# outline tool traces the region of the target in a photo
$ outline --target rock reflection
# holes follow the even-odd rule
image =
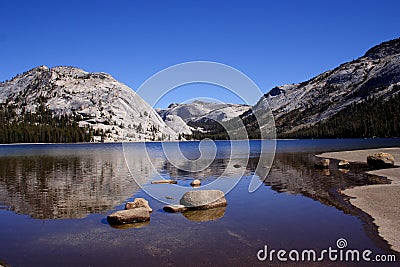
[[[124,224],[118,225],[110,224],[109,223],[110,227],[120,230],[126,230],[136,228],[142,228],[147,226],[150,225],[150,221],[145,221],[147,222],[140,222],[128,224]]]
[[[219,207],[211,209],[205,210],[191,210],[183,212],[182,215],[187,219],[191,221],[198,222],[204,222],[208,221],[217,220],[223,217],[225,213],[226,207],[226,206],[222,207]]]

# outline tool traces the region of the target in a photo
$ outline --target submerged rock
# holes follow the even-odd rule
[[[384,153],[380,152],[382,153],[376,153],[367,157],[367,164],[373,167],[374,168],[386,168],[393,167],[394,165],[394,156],[388,153]]]
[[[135,198],[133,202],[127,202],[125,206],[125,210],[133,209],[137,208],[142,207],[146,208],[150,213],[153,211],[149,204],[147,200],[143,198]]]
[[[323,159],[319,161],[317,161],[314,165],[314,167],[318,169],[322,169],[329,168],[330,160],[328,159]]]
[[[188,208],[193,209],[208,209],[218,207],[226,206],[227,204],[224,193],[219,190],[196,190],[194,191],[189,191],[184,194],[180,200],[180,204]]]
[[[124,210],[115,212],[107,216],[107,221],[111,224],[125,224],[132,223],[149,221],[150,219],[150,215],[148,209],[144,207],[139,207],[139,208]]]

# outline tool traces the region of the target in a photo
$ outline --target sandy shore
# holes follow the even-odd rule
[[[392,182],[387,185],[378,185],[362,186],[344,190],[342,193],[351,197],[350,203],[367,213],[374,219],[374,223],[378,226],[379,235],[385,239],[391,246],[393,250],[400,252],[400,168],[391,168],[387,169],[375,170],[368,173],[389,178]],[[395,158],[395,164],[400,166],[400,148],[384,148],[382,149],[373,149],[349,151],[325,153],[317,156],[328,158],[333,158],[342,160],[346,160],[350,162],[365,162],[368,155],[379,152],[386,152],[392,154]]]

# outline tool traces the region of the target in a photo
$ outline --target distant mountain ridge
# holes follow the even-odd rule
[[[238,117],[245,112],[250,110],[252,106],[246,105],[215,102],[210,102],[202,100],[196,100],[191,103],[179,104],[176,103],[170,104],[168,108],[163,110],[159,109],[157,111],[164,120],[168,126],[177,131],[188,138],[195,138],[197,137],[192,135],[197,132],[206,132],[210,130],[209,127],[219,127],[218,124]]]
[[[208,119],[219,121],[226,121],[238,116],[247,111],[252,107],[247,105],[225,103],[211,102],[200,100],[196,100],[191,103],[183,104],[171,104],[167,109],[158,111],[159,115],[164,118],[169,115],[175,115],[180,117],[186,122],[192,121],[190,122],[204,121]]]
[[[137,94],[130,88],[114,79],[111,75],[104,73],[90,73],[74,67],[37,67],[0,84],[0,142],[78,142],[161,141],[204,138],[223,139],[229,138],[221,125],[245,125],[250,138],[260,138],[259,126],[254,114],[270,121],[267,108],[271,107],[278,138],[386,137],[400,137],[400,38],[378,44],[370,49],[360,58],[343,64],[332,70],[327,71],[305,82],[274,87],[260,99],[255,106],[209,102],[199,100],[186,104],[171,104],[167,109],[155,111]]]

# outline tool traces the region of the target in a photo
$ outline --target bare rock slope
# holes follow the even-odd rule
[[[219,121],[226,121],[238,116],[247,111],[251,108],[251,106],[238,104],[229,104],[225,103],[209,102],[200,100],[196,100],[191,103],[185,104],[171,104],[167,109],[158,111],[161,117],[165,119],[169,115],[175,115],[180,117],[186,122],[192,121],[193,122],[210,120]]]
[[[292,132],[304,127],[329,119],[340,111],[353,104],[357,104],[362,103],[368,99],[380,99],[384,101],[399,93],[400,77],[400,38],[380,44],[367,51],[365,55],[353,61],[343,64],[332,70],[327,71],[305,82],[297,84],[278,86],[269,91],[254,107],[254,111],[262,111],[266,107],[265,102],[267,102],[272,109],[278,128],[281,127],[283,132],[287,131]]]
[[[36,108],[42,104],[56,116],[67,115],[72,115],[78,118],[80,127],[89,126],[106,134],[105,141],[113,142],[118,141],[139,141],[176,140],[178,135],[175,131],[168,127],[158,114],[138,95],[130,88],[114,79],[111,75],[104,73],[90,73],[74,67],[59,67],[49,68],[45,66],[40,66],[17,76],[10,81],[0,83],[0,104],[7,107],[12,107],[18,115],[23,111],[35,112]],[[93,141],[100,141],[100,136],[95,136]]]

